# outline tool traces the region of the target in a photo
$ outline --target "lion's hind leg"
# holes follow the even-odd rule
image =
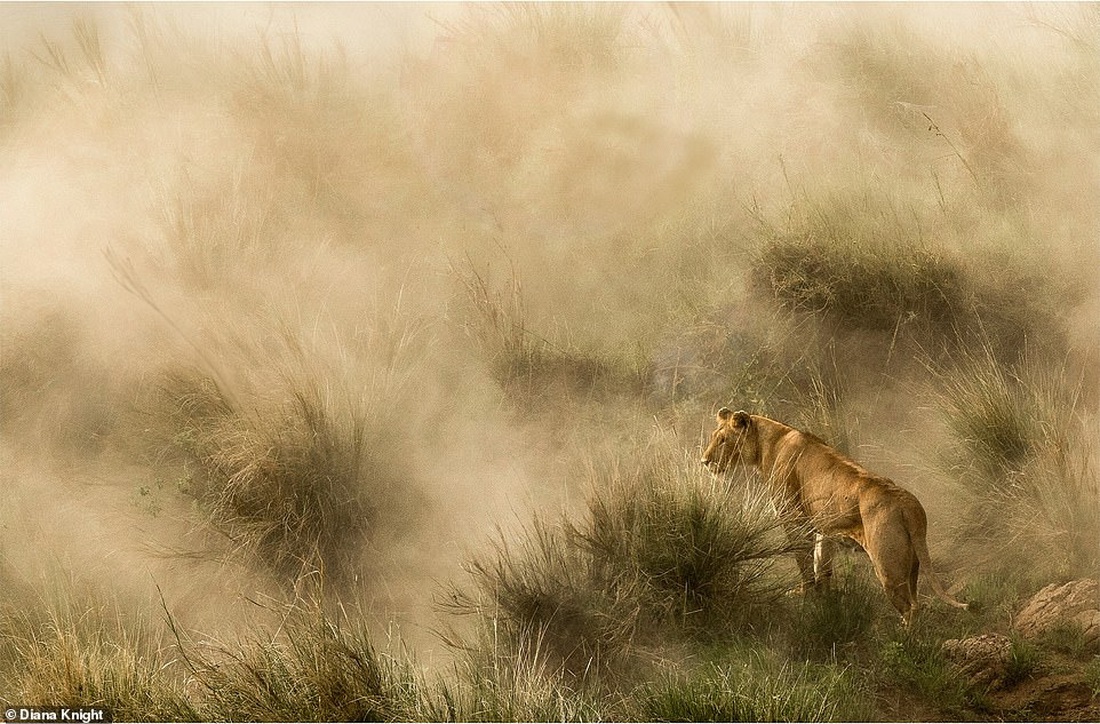
[[[918,604],[919,600],[918,593],[918,583],[920,567],[920,561],[914,550],[911,554],[911,564],[909,576],[909,593],[911,601],[911,608],[908,617],[902,616],[905,621],[906,625],[911,625],[915,619],[918,611]]]
[[[905,576],[888,576],[884,579],[880,574],[880,580],[889,600],[898,612],[907,627],[911,624],[917,613],[917,597],[911,593],[909,579]]]
[[[873,565],[877,577],[891,603],[908,626],[915,616],[917,607],[916,584],[919,562],[909,540],[908,531],[902,526],[890,524],[891,520],[877,520],[878,525],[867,526],[867,538],[865,547]]]

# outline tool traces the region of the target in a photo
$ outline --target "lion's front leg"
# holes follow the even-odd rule
[[[814,534],[808,530],[805,525],[797,522],[792,522],[785,525],[786,533],[794,552],[802,582],[798,590],[799,593],[804,593],[812,589],[815,585],[814,564],[815,547]]]
[[[815,539],[813,562],[814,581],[816,585],[826,588],[831,586],[834,569],[834,558],[836,547],[835,541],[827,536],[817,532]]]

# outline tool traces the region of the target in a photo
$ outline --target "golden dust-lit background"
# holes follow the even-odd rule
[[[449,624],[438,600],[482,548],[519,539],[531,518],[581,510],[602,470],[672,449],[693,456],[721,404],[750,409],[807,427],[915,491],[929,509],[932,552],[961,578],[1002,548],[983,539],[983,555],[957,555],[987,520],[959,512],[1000,481],[1074,479],[1094,508],[1003,494],[1020,562],[1041,562],[1059,577],[1096,564],[1095,488],[1100,222],[1100,26],[1094,5],[919,4],[0,4],[0,579],[31,601],[52,587],[95,592],[154,610],[162,605],[184,626],[219,637],[313,578],[425,651]]]

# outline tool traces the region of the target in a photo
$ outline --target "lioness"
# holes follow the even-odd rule
[[[954,599],[941,586],[933,574],[926,542],[927,516],[917,497],[889,480],[869,472],[816,437],[769,418],[723,408],[717,414],[717,424],[701,462],[719,474],[736,465],[756,466],[761,472],[776,507],[787,521],[787,533],[801,541],[811,531],[817,532],[816,556],[811,557],[812,544],[809,538],[796,554],[804,589],[815,584],[815,562],[819,580],[831,574],[831,562],[823,536],[838,535],[850,537],[865,550],[889,599],[908,626],[917,614],[917,585],[920,566],[924,566],[937,596],[954,607],[967,608],[967,604]]]

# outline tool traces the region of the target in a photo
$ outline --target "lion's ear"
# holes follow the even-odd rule
[[[735,413],[731,413],[733,418],[733,423],[735,427],[742,428],[746,428],[750,426],[751,422],[751,418],[750,414],[742,410]]]
[[[716,417],[718,424],[723,424],[732,417],[735,413],[727,407],[722,407],[717,413]]]

